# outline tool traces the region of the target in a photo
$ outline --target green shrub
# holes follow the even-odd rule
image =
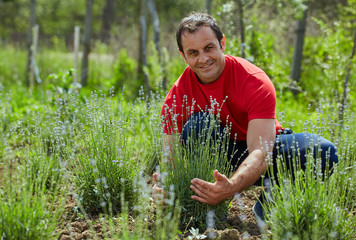
[[[231,169],[228,159],[228,151],[227,151],[230,134],[229,128],[225,128],[223,133],[220,132],[220,121],[218,117],[208,113],[200,113],[208,123],[204,123],[201,129],[192,127],[184,148],[179,135],[173,137],[173,141],[170,145],[170,149],[165,149],[164,156],[161,163],[161,173],[163,185],[166,191],[174,191],[181,206],[181,226],[190,225],[194,227],[199,227],[201,230],[206,228],[207,217],[208,211],[212,210],[215,214],[214,221],[218,224],[227,217],[228,204],[228,200],[222,202],[213,206],[193,200],[191,197],[194,193],[190,188],[192,178],[198,178],[210,182],[214,182],[215,180],[213,173],[215,169],[228,176]],[[195,122],[200,120],[191,119],[193,127]],[[171,150],[171,159],[169,152]]]
[[[120,50],[117,61],[114,68],[114,72],[113,81],[115,87],[117,91],[121,91],[124,87],[125,88],[125,92],[128,97],[132,100],[133,100],[137,97],[138,91],[140,87],[140,83],[136,80],[137,70],[137,64],[135,60],[128,55],[126,50],[125,48]]]
[[[2,239],[50,239],[58,237],[55,230],[63,213],[64,205],[64,201],[59,191],[62,181],[62,175],[63,171],[59,168],[55,168],[55,159],[50,160],[44,157],[40,159],[30,157],[24,161],[25,163],[21,165],[15,162],[7,162],[2,169],[2,173],[4,176],[4,180],[0,189],[0,235]]]
[[[137,201],[139,189],[134,189],[134,183],[143,164],[142,155],[134,150],[135,142],[139,135],[135,131],[135,121],[131,112],[127,111],[123,111],[123,104],[113,101],[107,100],[103,94],[99,96],[93,92],[91,97],[79,109],[86,117],[82,122],[78,122],[77,133],[80,138],[74,146],[72,152],[77,160],[75,166],[75,181],[79,200],[86,210],[90,212],[100,212],[107,211],[114,214],[121,211],[121,203],[120,196],[124,193],[125,201],[129,202],[131,207]]]
[[[278,184],[273,182],[271,190],[273,200],[273,204],[265,205],[265,209],[267,213],[267,222],[269,229],[268,234],[273,239],[353,239],[356,232],[356,216],[352,215],[354,204],[356,197],[355,191],[356,187],[354,177],[356,173],[355,159],[355,143],[353,139],[353,131],[347,131],[340,135],[341,137],[335,142],[338,150],[339,164],[334,166],[332,176],[327,168],[324,176],[321,172],[321,160],[317,153],[315,161],[312,152],[307,152],[307,159],[306,170],[302,170],[297,157],[293,158],[292,163],[293,169],[287,170],[285,161],[277,161],[278,175],[273,177],[278,178]],[[316,118],[308,122],[304,125],[305,131],[314,132],[319,135],[328,134],[329,132],[328,127],[336,128],[323,119],[323,114],[317,112]],[[345,127],[347,128],[354,129],[353,124]],[[314,142],[309,144],[319,144]]]

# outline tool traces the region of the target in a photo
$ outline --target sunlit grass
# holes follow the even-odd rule
[[[214,209],[215,224],[227,217],[228,202],[212,208],[191,199],[192,191],[189,187],[191,179],[197,177],[214,182],[212,171],[217,168],[223,173],[229,174],[221,162],[227,157],[221,148],[222,140],[212,141],[212,149],[202,141],[198,149],[193,146],[184,148],[178,139],[174,146],[175,162],[170,166],[166,155],[162,149],[162,131],[160,117],[162,95],[154,95],[149,102],[143,94],[134,102],[126,101],[125,92],[119,93],[94,91],[90,94],[49,91],[43,92],[34,92],[32,96],[25,89],[18,88],[13,88],[11,94],[5,90],[0,90],[0,135],[1,173],[12,166],[11,172],[16,180],[15,189],[1,179],[1,200],[4,206],[2,210],[7,217],[3,221],[13,221],[8,206],[15,208],[25,208],[38,215],[24,215],[23,217],[35,231],[38,224],[36,219],[47,219],[48,213],[37,208],[45,209],[57,216],[61,216],[62,207],[54,207],[54,199],[64,198],[66,193],[58,192],[58,187],[65,189],[66,179],[72,182],[67,184],[73,187],[72,191],[84,216],[88,214],[101,214],[103,223],[110,232],[112,237],[118,239],[138,239],[143,237],[147,239],[174,239],[180,231],[186,234],[193,225],[205,230],[208,211]],[[327,236],[332,237],[353,234],[346,229],[355,229],[355,219],[350,214],[356,199],[354,192],[355,160],[355,143],[353,135],[355,126],[352,110],[347,109],[343,129],[339,124],[331,103],[325,102],[317,108],[313,105],[296,103],[293,99],[281,98],[280,119],[284,127],[290,127],[296,132],[313,132],[331,139],[337,145],[340,162],[333,175],[322,181],[310,171],[300,172],[296,183],[291,183],[287,175],[282,176],[283,181],[279,188],[273,189],[275,204],[270,216],[271,226],[270,230],[275,237],[285,234],[303,239],[304,234],[320,237],[325,236],[320,229],[327,228]],[[149,176],[160,163],[160,173],[166,178],[163,184],[170,197],[163,208],[152,204],[151,188]],[[55,236],[56,224],[50,221],[44,235]],[[21,236],[26,233],[18,228],[13,228]],[[20,194],[27,198],[20,202],[16,196]],[[207,136],[211,133],[212,129],[207,128]],[[286,230],[283,226],[292,226]],[[40,194],[30,195],[35,191]]]

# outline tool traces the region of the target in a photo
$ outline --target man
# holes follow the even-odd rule
[[[239,151],[230,161],[237,169],[230,179],[215,170],[214,175],[216,181],[212,183],[196,178],[191,180],[191,188],[196,194],[191,198],[203,203],[214,205],[243,191],[260,181],[262,175],[266,172],[268,165],[267,159],[275,161],[279,152],[291,150],[283,146],[276,151],[275,142],[289,143],[288,147],[297,145],[301,148],[301,155],[310,149],[308,142],[311,140],[321,142],[321,147],[324,151],[323,164],[325,170],[327,151],[330,156],[330,165],[338,161],[335,148],[329,141],[311,134],[288,134],[289,132],[284,130],[276,118],[276,96],[274,86],[266,74],[260,69],[244,59],[224,54],[226,44],[224,36],[215,20],[211,16],[201,13],[195,13],[183,19],[177,30],[176,36],[179,52],[188,66],[171,89],[166,98],[163,106],[161,115],[164,128],[164,142],[168,147],[175,133],[180,133],[185,137],[187,130],[186,125],[191,122],[191,118],[210,107],[213,100],[218,107],[213,112],[219,115],[223,125],[231,124],[231,133],[235,138]],[[263,220],[264,216],[261,205],[258,201],[253,208],[257,220]],[[243,154],[244,150],[248,150],[248,154]]]

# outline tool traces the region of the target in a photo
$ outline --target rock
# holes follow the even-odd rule
[[[71,231],[74,233],[81,233],[80,229],[79,229],[76,227],[71,227]]]
[[[82,227],[84,232],[85,231],[89,229],[89,223],[87,222],[82,222]]]
[[[84,239],[84,236],[80,233],[74,233],[74,238],[75,240],[79,240]]]
[[[61,235],[70,235],[70,231],[67,229],[66,229],[62,231]]]
[[[73,229],[76,228],[78,229],[78,231],[74,231],[74,230],[72,231],[82,233],[83,231],[83,224],[80,222],[74,222],[72,223],[71,224],[71,225]]]
[[[93,227],[96,231],[101,230],[102,227],[100,223],[98,223],[93,226]]]
[[[85,238],[86,239],[93,239],[93,234],[88,230],[84,231],[82,234]]]

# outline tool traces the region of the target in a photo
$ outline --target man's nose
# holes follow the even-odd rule
[[[201,51],[199,55],[199,62],[204,63],[206,63],[209,58],[207,54],[203,51]]]

